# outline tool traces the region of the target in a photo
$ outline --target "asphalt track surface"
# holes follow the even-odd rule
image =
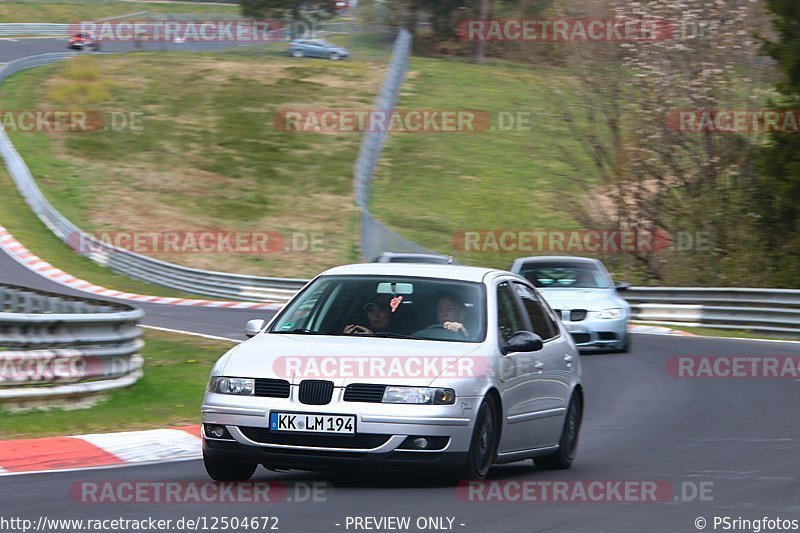
[[[135,301],[135,305],[145,310],[146,316],[142,323],[146,325],[204,334],[239,340],[244,340],[244,326],[247,320],[254,318],[268,318],[275,314],[273,310],[227,309],[223,314],[212,308],[140,303]],[[0,282],[23,286],[73,296],[97,298],[97,295],[90,295],[53,282],[30,271],[0,249]],[[107,298],[109,300],[132,304],[132,302]]]
[[[411,516],[411,531],[420,531],[414,522],[421,517],[453,517],[452,531],[474,532],[513,531],[630,531],[697,532],[696,519],[706,519],[705,531],[723,531],[721,524],[714,528],[714,517],[800,520],[800,416],[800,379],[704,379],[674,378],[666,369],[673,356],[798,356],[800,344],[702,338],[635,335],[633,353],[587,355],[583,359],[586,408],[576,463],[567,471],[539,471],[528,461],[493,468],[489,480],[504,483],[570,481],[586,486],[590,481],[629,480],[669,483],[675,496],[659,502],[616,502],[464,501],[457,490],[424,471],[399,474],[342,472],[338,473],[272,472],[259,468],[253,480],[287,482],[294,501],[254,505],[242,503],[211,504],[207,503],[83,503],[69,494],[79,482],[207,482],[200,460],[132,467],[0,477],[0,516],[37,520],[41,517],[65,519],[171,519],[207,517],[209,527],[215,517],[275,516],[281,531],[387,531],[392,530],[346,527],[348,517]],[[262,312],[145,304],[146,324],[240,339],[244,321]],[[0,281],[74,295],[80,294],[35,275],[0,252]],[[324,501],[304,501],[305,491],[292,488],[294,483],[324,482]],[[693,493],[700,487],[707,491],[703,497]]]

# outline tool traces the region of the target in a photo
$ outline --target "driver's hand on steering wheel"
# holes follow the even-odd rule
[[[373,334],[374,332],[367,327],[355,324],[352,324],[345,327],[344,333],[351,334]]]
[[[447,321],[442,324],[443,328],[449,331],[455,332],[456,333],[460,333],[465,336],[468,334],[465,328],[462,323],[451,321]]]

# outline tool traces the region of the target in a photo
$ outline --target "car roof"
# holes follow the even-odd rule
[[[320,275],[378,275],[411,276],[479,282],[483,282],[486,276],[492,274],[506,274],[501,270],[477,267],[437,264],[393,263],[362,263],[333,267]]]
[[[376,259],[376,260],[382,257],[395,258],[431,258],[440,259],[446,261],[450,261],[453,259],[451,257],[443,254],[427,253],[403,252],[381,252]]]
[[[386,251],[381,253],[378,255],[385,256],[408,257],[420,256],[427,257],[448,257],[442,254],[429,253],[409,252],[392,252]]]

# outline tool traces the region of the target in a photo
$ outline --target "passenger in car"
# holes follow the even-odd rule
[[[452,332],[459,333],[465,337],[469,336],[467,330],[463,324],[466,312],[466,308],[464,300],[456,293],[448,291],[440,292],[437,299],[437,317],[441,326],[445,329]]]
[[[573,286],[579,288],[596,288],[597,286],[595,279],[591,272],[585,270],[581,270],[578,274],[574,283],[573,282]]]
[[[389,329],[391,321],[391,311],[389,301],[384,297],[379,297],[374,300],[366,304],[363,308],[366,314],[369,327],[357,324],[351,324],[346,326],[343,332],[347,334],[372,334],[378,332],[384,332]]]

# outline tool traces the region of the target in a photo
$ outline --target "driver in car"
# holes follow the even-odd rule
[[[374,300],[366,304],[363,308],[367,316],[369,327],[357,324],[351,324],[346,326],[343,332],[347,334],[373,334],[377,332],[384,332],[388,330],[391,320],[391,312],[390,305],[387,299],[383,297],[379,297]]]
[[[455,293],[448,291],[440,293],[437,302],[437,317],[441,326],[446,330],[461,334],[462,336],[467,337],[468,333],[463,324],[466,311],[466,307],[462,298]]]

